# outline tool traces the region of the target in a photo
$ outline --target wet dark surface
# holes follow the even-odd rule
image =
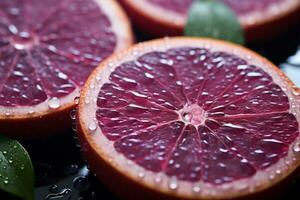
[[[113,200],[117,198],[90,173],[85,164],[85,162],[82,158],[74,135],[71,131],[65,135],[47,140],[25,141],[21,141],[29,152],[32,158],[36,175],[36,200],[101,200]],[[296,28],[292,29],[281,37],[265,43],[250,45],[251,48],[270,59],[274,63],[282,67],[284,71],[288,74],[293,81],[300,87],[300,25]],[[290,181],[280,193],[276,193],[271,199],[297,199],[300,182],[300,176],[298,176]],[[0,200],[15,200],[16,198],[0,193]]]

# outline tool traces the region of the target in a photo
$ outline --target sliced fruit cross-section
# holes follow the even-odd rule
[[[19,0],[1,0],[0,5],[0,128],[1,133],[11,134],[17,136],[38,134],[43,135],[47,132],[58,132],[69,127],[68,111],[74,106],[73,98],[79,95],[79,90],[92,70],[105,58],[116,51],[128,47],[132,42],[132,35],[127,18],[115,1],[97,0]],[[119,33],[119,29],[124,30]]]
[[[300,98],[299,91],[286,77],[283,73],[267,60],[247,49],[225,42],[206,39],[174,38],[142,43],[121,54],[111,57],[97,68],[89,78],[83,89],[78,110],[79,134],[83,149],[92,169],[108,184],[120,192],[120,183],[128,185],[122,194],[140,194],[143,198],[147,196],[153,199],[170,196],[185,199],[233,198],[256,193],[271,187],[292,173],[300,163],[300,152],[299,124],[300,120],[299,107]]]
[[[218,0],[229,6],[237,16],[245,32],[248,41],[263,40],[269,39],[270,36],[273,36],[289,28],[293,24],[299,22],[300,14],[300,1],[294,0]],[[182,35],[187,18],[189,9],[195,0],[120,0],[137,26],[144,32],[155,36],[170,35]]]

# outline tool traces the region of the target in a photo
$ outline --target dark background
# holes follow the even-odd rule
[[[80,153],[77,143],[76,134],[73,130],[56,138],[51,138],[46,140],[20,141],[28,151],[32,159],[35,170],[36,178],[36,200],[114,200],[116,199],[112,193],[107,190],[105,186],[98,181],[88,169],[86,164]],[[291,29],[286,33],[279,37],[271,40],[267,42],[248,45],[248,47],[263,55],[283,69],[292,80],[300,87],[300,24],[296,27]],[[279,194],[274,195],[272,199],[296,199],[299,195],[300,181],[300,176],[296,176]],[[15,198],[6,194],[0,193],[1,200],[15,200]],[[139,42],[148,39],[138,34]]]

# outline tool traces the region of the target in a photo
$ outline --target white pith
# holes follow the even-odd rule
[[[224,51],[240,57],[246,60],[250,64],[258,66],[271,75],[275,83],[279,85],[285,92],[290,100],[291,107],[290,112],[294,114],[300,125],[299,103],[297,103],[300,97],[294,95],[289,85],[289,81],[278,74],[270,62],[263,58],[251,59],[258,54],[237,46],[232,50],[226,43],[212,40],[198,39],[170,39],[166,38],[163,43],[160,41],[140,44],[127,51],[110,58],[100,65],[89,79],[83,90],[82,96],[79,106],[79,123],[83,130],[84,137],[88,139],[86,142],[92,146],[99,156],[117,170],[134,181],[140,182],[144,186],[167,194],[190,199],[199,199],[203,198],[208,199],[231,198],[241,196],[263,190],[277,183],[293,171],[300,163],[300,153],[295,152],[292,148],[296,145],[300,145],[300,135],[291,146],[287,156],[283,158],[266,170],[258,171],[254,176],[224,184],[217,186],[201,181],[193,183],[185,181],[176,180],[179,186],[174,189],[170,188],[170,183],[174,182],[174,177],[170,177],[162,173],[155,173],[145,169],[129,160],[121,154],[116,151],[113,145],[113,142],[108,140],[101,132],[100,128],[97,124],[97,129],[93,131],[89,130],[89,125],[97,123],[95,117],[95,111],[98,109],[96,103],[99,92],[103,84],[109,82],[109,77],[112,71],[123,62],[135,60],[142,54],[153,51],[164,51],[170,48],[186,46],[191,47],[202,47],[207,48],[211,51]]]
[[[64,97],[59,98],[59,102],[60,106],[56,109],[51,109],[48,102],[51,98],[50,97],[42,103],[32,106],[20,106],[12,107],[0,106],[0,119],[4,119],[6,120],[13,119],[36,118],[42,118],[44,115],[49,114],[70,108],[75,105],[74,98],[79,96],[80,92],[80,86],[77,85],[75,90],[71,93]],[[111,28],[116,36],[116,46],[114,52],[122,50],[130,46],[133,42],[132,33],[129,21],[123,11],[120,7],[115,0],[109,0],[111,1],[103,0],[92,0],[96,2],[102,11],[108,18],[111,23]]]

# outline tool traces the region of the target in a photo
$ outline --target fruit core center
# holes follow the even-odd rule
[[[206,120],[207,116],[207,115],[206,111],[202,109],[199,105],[193,104],[191,105],[186,105],[180,112],[181,117],[182,121],[188,124],[191,124],[196,126],[200,125]]]
[[[37,36],[28,32],[21,32],[17,35],[13,36],[11,40],[11,44],[13,45],[15,49],[20,50],[29,49],[34,46],[38,44],[39,42],[39,40]]]

